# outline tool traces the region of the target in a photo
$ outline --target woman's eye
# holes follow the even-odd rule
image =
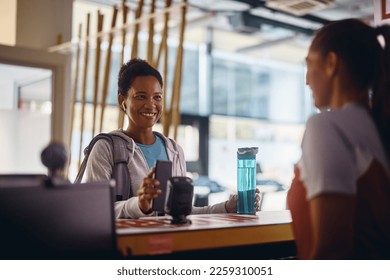
[[[162,96],[160,95],[158,95],[154,97],[155,100],[160,101],[162,100]]]
[[[140,100],[144,99],[145,97],[142,95],[137,95],[136,94],[135,99]]]

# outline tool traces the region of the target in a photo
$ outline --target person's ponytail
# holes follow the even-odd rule
[[[371,103],[372,104],[371,111],[373,117],[380,134],[384,146],[386,150],[386,154],[389,161],[390,161],[390,25],[383,25],[375,28],[377,35],[377,39],[381,46],[381,50],[378,56],[377,72],[374,76],[372,89],[373,91]]]

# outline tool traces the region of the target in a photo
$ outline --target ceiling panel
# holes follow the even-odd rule
[[[373,21],[373,0],[334,0],[328,7],[298,16],[268,7],[271,1],[283,1],[287,3],[297,2],[315,2],[316,0],[240,0],[187,0],[189,8],[187,16],[188,22],[186,29],[186,40],[199,44],[206,41],[208,37],[207,30],[211,30],[214,37],[212,46],[220,51],[245,53],[250,56],[264,56],[265,51],[269,56],[271,52],[273,58],[286,61],[300,62],[304,60],[311,37],[315,31],[329,21],[353,17]],[[115,4],[121,6],[122,0],[75,0],[79,2],[98,3],[104,5],[111,6]],[[134,0],[126,0],[127,5],[135,11],[138,1]],[[158,9],[164,7],[165,0],[156,0]],[[182,0],[173,0],[177,5]],[[149,13],[149,8],[145,7],[145,13]],[[152,1],[145,1],[146,7]],[[179,32],[172,32],[173,37]],[[178,14],[174,20],[179,21]]]

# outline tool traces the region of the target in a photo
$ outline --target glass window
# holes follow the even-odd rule
[[[199,66],[199,53],[197,48],[185,46],[182,64],[181,90],[180,105],[180,111],[184,113],[193,114],[198,114],[199,112]],[[171,96],[173,84],[173,80],[175,73],[177,51],[177,47],[170,46],[168,56],[168,70],[167,81],[165,81],[167,88],[167,103],[168,108],[171,101]],[[159,69],[162,75],[163,73],[163,69]]]
[[[199,158],[199,131],[198,127],[189,125],[182,124],[178,126],[177,135],[177,142],[183,149],[185,156],[186,161],[197,161]],[[153,130],[157,131],[161,133],[163,130],[161,125],[162,124],[158,123],[154,126]],[[169,137],[173,139],[173,129],[170,129]]]
[[[199,114],[199,92],[199,54],[197,49],[192,49],[188,47],[184,50],[182,77],[181,88],[180,110],[182,113],[193,114]]]
[[[40,162],[40,154],[50,140],[51,132],[52,90],[52,71],[47,69],[4,64],[0,64],[0,86],[2,89],[0,107],[0,131],[2,144],[0,147],[0,153],[2,156],[0,163],[0,173],[47,173],[46,167]]]
[[[212,114],[252,118],[283,122],[304,123],[309,115],[313,113],[313,109],[310,105],[311,96],[306,93],[305,86],[304,67],[301,65],[271,61],[249,59],[236,54],[229,54],[217,52],[211,56],[212,64],[212,77],[210,78],[211,88],[211,110]]]
[[[285,197],[293,176],[293,166],[299,160],[300,154],[300,144],[304,129],[304,124],[287,124],[275,123],[248,118],[243,118],[213,115],[210,119],[209,160],[209,177],[232,191],[236,191],[237,181],[237,149],[241,147],[258,147],[257,162],[258,166],[257,173],[257,185],[264,194],[262,210],[278,210],[285,209],[286,204]]]
[[[260,118],[267,118],[268,114],[268,96],[270,85],[270,75],[266,68],[262,68],[259,66],[255,66],[248,64],[231,61],[222,58],[212,57],[212,94],[211,98],[212,108],[212,113],[225,115],[236,116]]]

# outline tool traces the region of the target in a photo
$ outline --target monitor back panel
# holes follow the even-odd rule
[[[2,248],[0,255],[2,259],[46,259],[50,258],[61,259],[84,259],[107,258],[115,251],[116,245],[113,203],[113,190],[108,183],[84,183],[86,184],[70,185],[48,188],[40,186],[34,187],[0,187],[0,248]]]

